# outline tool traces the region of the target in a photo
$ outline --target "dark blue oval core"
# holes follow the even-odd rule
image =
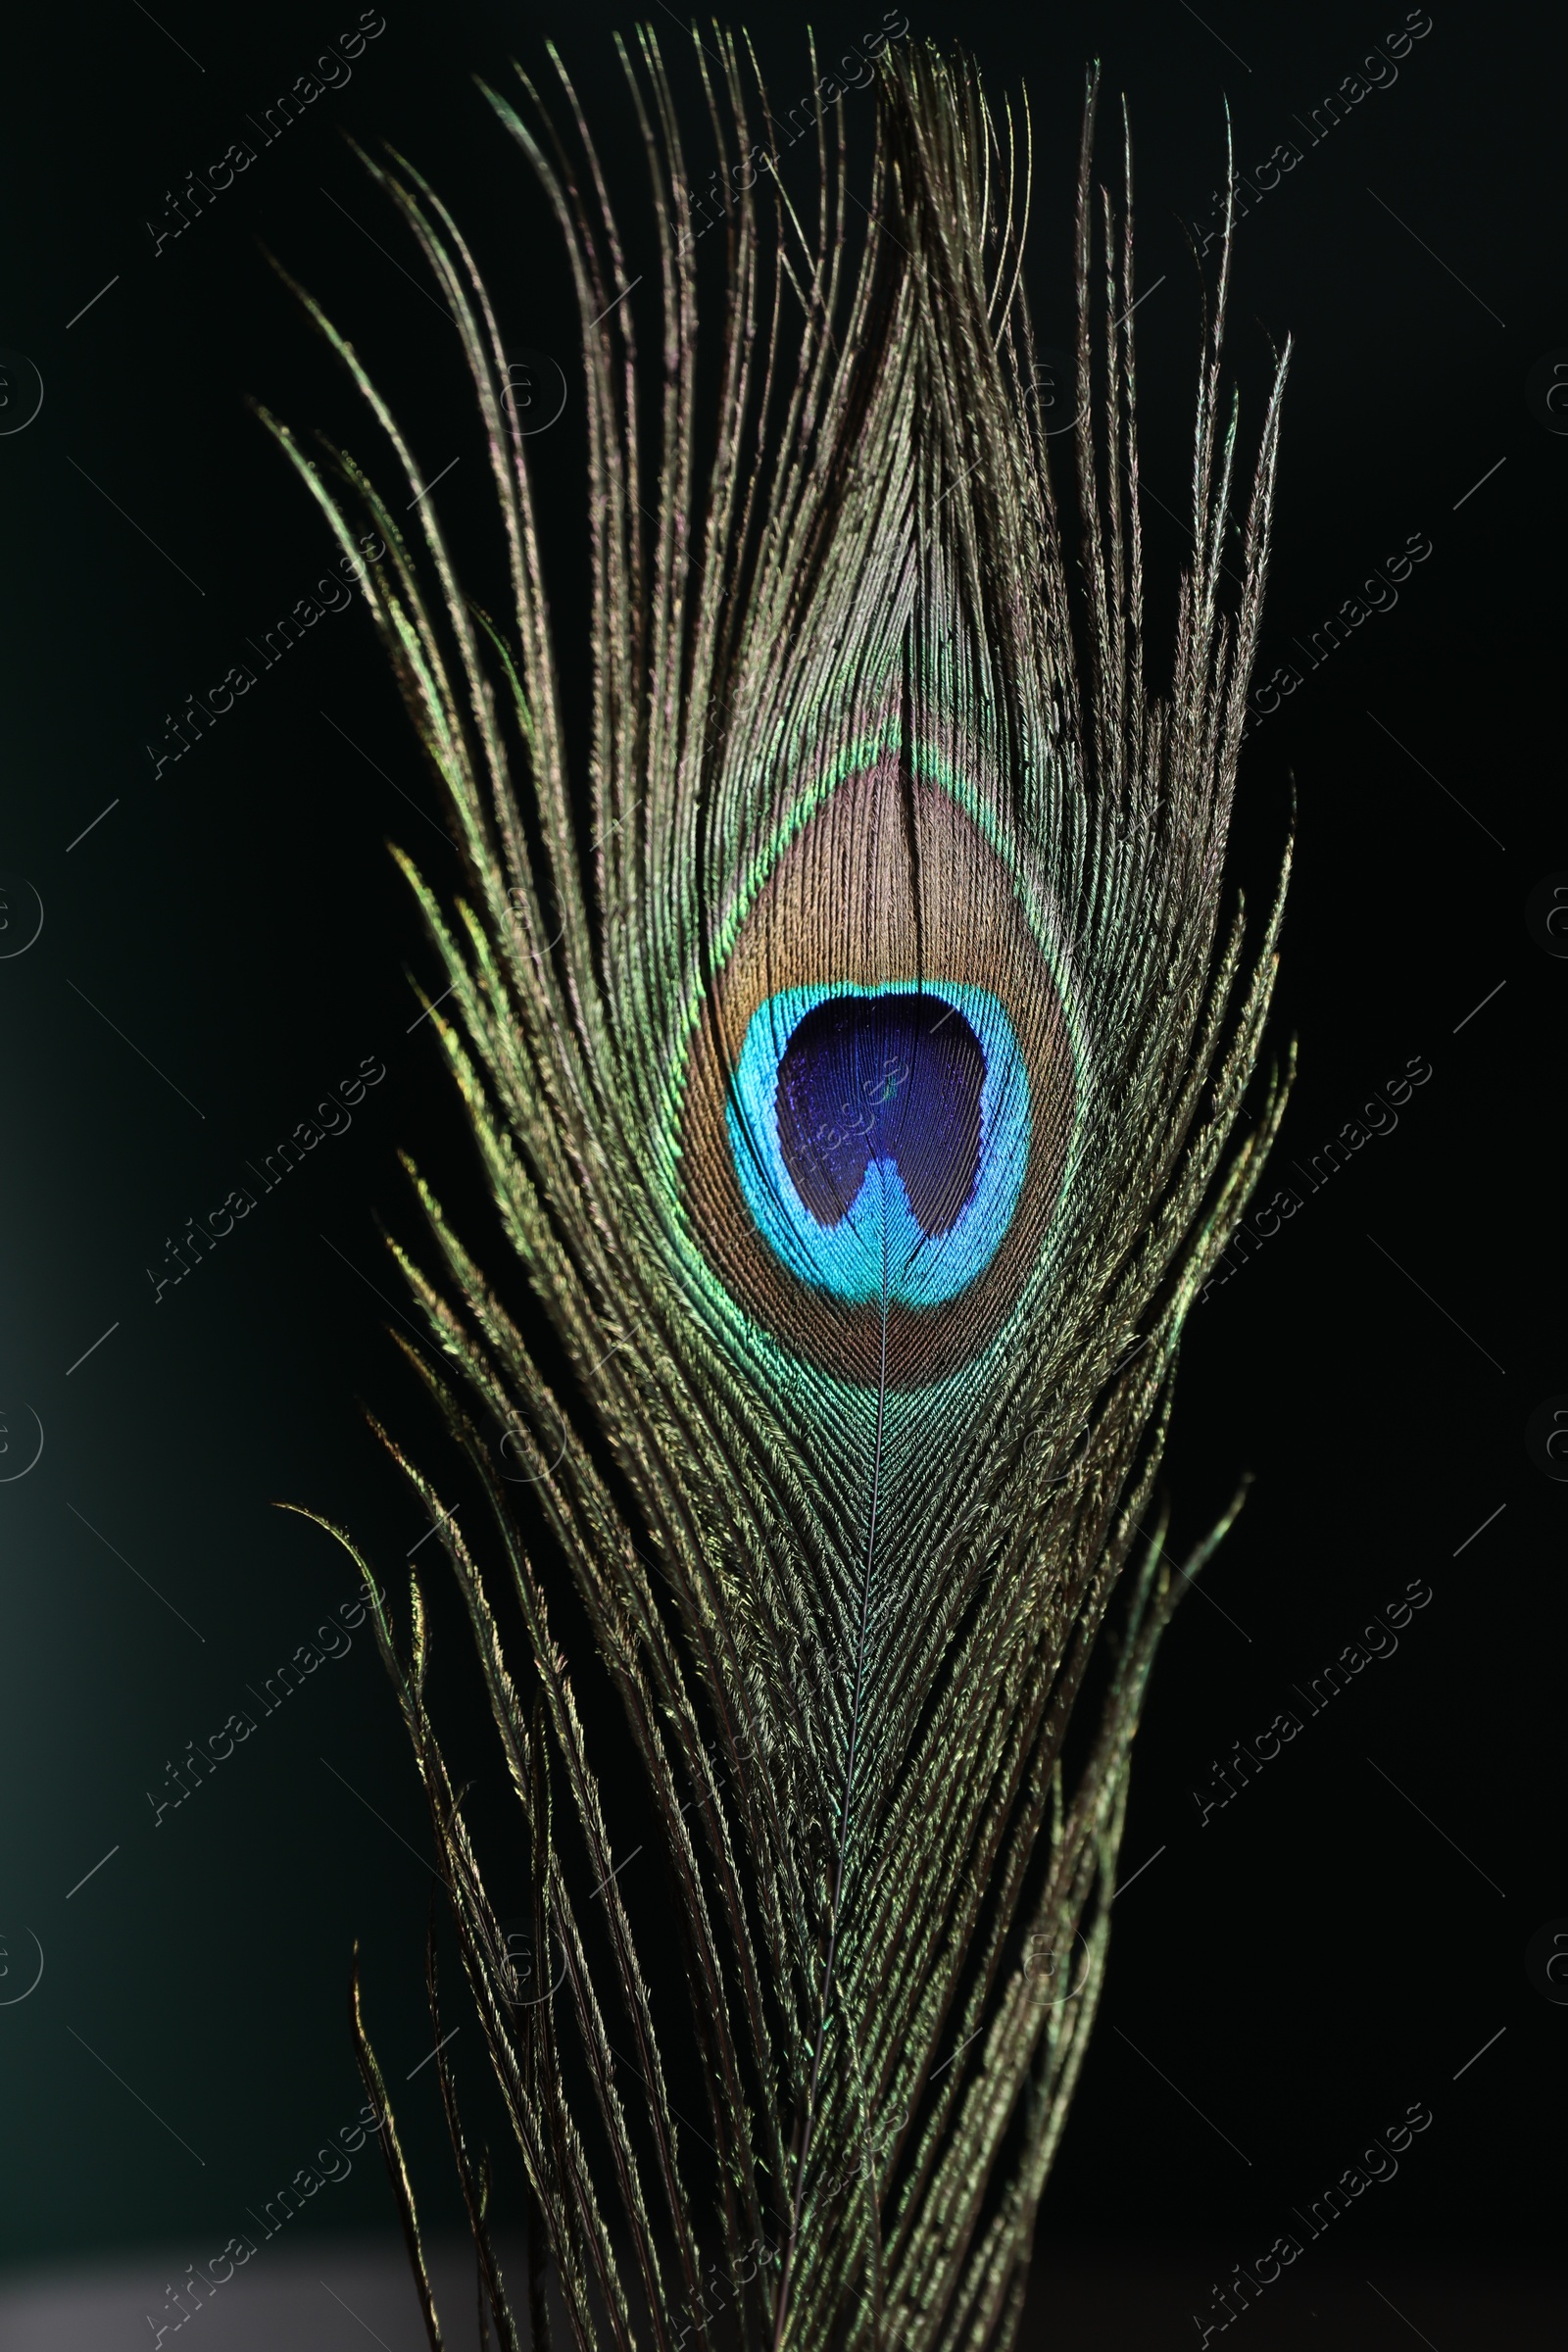
[[[973,1028],[956,1007],[933,995],[909,992],[828,998],[800,1019],[779,1061],[777,1087],[778,1142],[786,1168],[804,1204],[820,1226],[835,1227],[848,1215],[872,1161],[896,1166],[915,1219],[926,1237],[950,1231],[974,1192],[979,1167],[985,1054]]]

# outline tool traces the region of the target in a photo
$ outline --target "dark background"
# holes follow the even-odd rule
[[[436,2220],[451,2213],[438,2122],[420,1983],[429,1842],[394,1708],[365,1632],[158,1827],[147,1792],[354,1590],[348,1560],[272,1498],[301,1499],[352,1526],[386,1575],[424,1524],[359,1417],[364,1398],[431,1453],[436,1442],[383,1327],[402,1298],[375,1222],[417,1233],[394,1148],[409,1145],[484,1234],[462,1120],[409,984],[436,968],[383,843],[395,837],[445,886],[458,868],[362,607],[327,618],[182,760],[153,774],[168,723],[327,568],[328,537],[245,401],[374,450],[339,375],[267,267],[263,244],[323,299],[410,416],[427,472],[467,452],[442,495],[460,534],[480,476],[466,378],[411,246],[338,135],[391,139],[459,211],[519,343],[571,367],[573,320],[553,237],[517,156],[471,86],[559,39],[635,208],[635,162],[607,6],[404,6],[332,91],[156,258],[147,222],[357,16],[290,0],[262,12],[125,4],[13,24],[0,138],[7,260],[0,341],[42,374],[42,412],[0,441],[5,736],[0,847],[17,951],[0,963],[7,1138],[0,1356],[10,1482],[0,1486],[1,2232],[14,2263],[162,2246],[202,2262],[361,2104],[343,2006],[352,1938],[364,1945],[369,2015]],[[1274,1036],[1299,1039],[1300,1073],[1276,1165],[1304,1205],[1192,1319],[1167,1467],[1179,1536],[1196,1537],[1247,1469],[1252,1498],[1171,1633],[1137,1747],[1120,1898],[1103,2010],[1043,2214],[1047,2253],[1099,2249],[1110,2275],[1159,2248],[1175,2285],[1135,2343],[1191,2340],[1189,2313],[1414,2100],[1435,2116],[1398,2172],[1338,2226],[1347,2259],[1462,2255],[1504,2276],[1555,2242],[1567,2015],[1531,1984],[1525,1945],[1568,1907],[1562,1861],[1562,1494],[1529,1457],[1526,1421],[1567,1383],[1547,1135],[1560,1108],[1563,964],[1529,935],[1529,893],[1567,861],[1557,699],[1568,449],[1526,378],[1568,342],[1558,165],[1565,58],[1545,14],[1440,5],[1397,74],[1314,147],[1299,124],[1405,11],[1056,7],[1047,15],[944,1],[909,11],[912,34],[968,42],[998,88],[1028,84],[1037,146],[1031,297],[1043,340],[1068,316],[1070,190],[1085,59],[1132,105],[1140,198],[1145,482],[1156,645],[1182,555],[1198,293],[1181,222],[1210,219],[1229,99],[1242,170],[1295,138],[1304,157],[1238,231],[1231,354],[1250,445],[1271,343],[1296,336],[1261,676],[1292,661],[1305,676],[1245,752],[1235,872],[1264,888],[1296,784],[1301,830]],[[1433,1596],[1402,1635],[1233,1805],[1200,1823],[1193,1792],[1415,1578]],[[387,1070],[352,1118],[159,1304],[147,1269],[367,1055]],[[1299,643],[1414,533],[1433,542],[1397,601],[1310,673]],[[1292,1174],[1415,1056],[1432,1069],[1398,1118],[1315,1194]],[[389,2230],[386,2181],[368,2154],[293,2230]],[[753,25],[777,106],[810,90],[805,15],[791,4]],[[578,512],[574,405],[537,453],[566,532]],[[879,23],[869,4],[814,15],[825,57]],[[577,626],[567,556],[558,629]]]

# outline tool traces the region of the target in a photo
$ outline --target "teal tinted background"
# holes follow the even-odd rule
[[[434,2217],[452,2214],[423,2007],[428,1842],[401,1728],[363,1631],[156,1828],[147,1794],[350,1594],[348,1561],[271,1498],[303,1501],[352,1526],[390,1583],[424,1523],[359,1417],[364,1397],[435,1467],[442,1444],[383,1328],[404,1304],[375,1224],[419,1231],[393,1151],[413,1144],[493,1263],[501,1257],[407,972],[435,968],[382,844],[391,833],[448,889],[459,871],[362,611],[328,613],[177,761],[153,774],[171,716],[220,679],[329,568],[331,546],[243,400],[375,445],[258,250],[263,242],[329,302],[399,400],[459,531],[483,513],[468,398],[418,268],[336,134],[391,135],[473,221],[520,345],[570,357],[570,312],[551,234],[466,78],[560,33],[620,162],[632,154],[604,9],[393,11],[352,71],[155,257],[147,225],[356,17],[289,5],[255,18],[41,11],[19,29],[0,118],[10,273],[0,338],[42,370],[42,413],[0,446],[5,737],[0,865],[42,895],[43,933],[0,969],[5,1054],[0,1401],[42,1417],[42,1459],[0,1493],[0,1904],[10,1972],[42,1941],[43,1981],[0,2015],[0,2241],[14,2262],[158,2242],[203,2262],[361,2107],[344,2016],[351,1942],[363,1941],[368,2012]],[[1253,420],[1272,337],[1298,330],[1265,675],[1414,530],[1431,532],[1433,560],[1258,732],[1245,775],[1235,870],[1265,888],[1295,777],[1304,816],[1279,1028],[1302,1036],[1302,1078],[1280,1150],[1304,1165],[1412,1055],[1436,1066],[1396,1134],[1369,1146],[1303,1206],[1193,1319],[1168,1473],[1189,1535],[1254,1470],[1250,1510],[1174,1630],[1140,1740],[1125,1867],[1151,1866],[1119,1910],[1110,1988],[1043,2225],[1070,2236],[1224,2228],[1242,2260],[1359,2139],[1423,2092],[1445,2111],[1378,2228],[1452,2243],[1546,2241],[1559,2179],[1538,2082],[1559,2077],[1562,2022],[1525,1978],[1527,1934],[1568,1908],[1552,1822],[1561,1814],[1559,1499],[1524,1452],[1527,1408],[1565,1388],[1552,1231],[1533,1166],[1554,1117],[1562,967],[1537,953],[1520,910],[1540,873],[1568,865],[1554,795],[1561,746],[1537,711],[1558,669],[1565,453],[1526,406],[1527,370],[1567,339],[1550,173],[1561,54],[1455,12],[1245,226],[1232,354]],[[1229,91],[1241,156],[1263,155],[1387,26],[1353,9],[1219,27],[1247,67],[1182,13],[1071,9],[1021,30],[1011,10],[941,7],[913,24],[1029,79],[1037,113],[1036,323],[1059,345],[1081,60],[1096,46],[1132,101],[1143,197],[1147,476],[1153,644],[1179,559],[1197,304],[1179,221],[1207,220]],[[1234,1811],[1199,1830],[1191,1791],[1416,1574],[1437,1588],[1415,1637]],[[152,1299],[170,1241],[213,1209],[368,1055],[387,1076],[180,1285]],[[567,617],[581,576],[575,407],[539,466]],[[289,2230],[391,2229],[385,2182],[366,2152]],[[781,104],[808,90],[803,13],[785,10],[759,36]],[[1151,2072],[1145,2051],[1257,2160],[1246,2172]],[[467,1703],[457,1642],[444,1640],[436,1700]],[[1370,1775],[1370,1753],[1444,1830],[1440,1838]],[[1378,215],[1369,185],[1420,229],[1440,264]],[[1505,1340],[1510,1296],[1533,1300],[1527,1335]],[[1508,845],[1495,853],[1423,767]],[[880,10],[816,18],[860,36]],[[1452,2079],[1500,2023],[1493,2058]]]

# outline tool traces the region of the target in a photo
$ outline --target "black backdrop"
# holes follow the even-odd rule
[[[444,884],[457,870],[362,608],[330,614],[175,760],[172,725],[329,566],[327,536],[245,403],[369,439],[260,247],[319,292],[407,408],[430,473],[475,445],[455,348],[405,240],[338,134],[391,138],[470,222],[519,344],[571,365],[565,280],[523,169],[469,82],[557,39],[630,173],[610,7],[400,6],[300,121],[265,147],[246,127],[357,19],[305,2],[220,13],[168,4],[30,12],[11,26],[0,157],[6,203],[4,491],[6,1209],[0,1261],[3,1780],[0,2227],[10,2259],[62,2258],[156,2242],[203,2261],[360,2105],[342,2002],[352,1937],[365,1944],[372,2020],[397,2085],[429,2044],[419,1981],[429,1843],[392,1706],[363,1630],[177,1809],[169,1772],[353,1593],[347,1561],[270,1499],[300,1498],[354,1526],[382,1564],[401,1561],[421,1526],[360,1418],[359,1399],[434,1444],[383,1326],[401,1299],[375,1223],[416,1231],[394,1148],[411,1144],[460,1208],[480,1216],[473,1166],[409,980],[435,968],[383,843],[404,842]],[[1193,1314],[1167,1468],[1179,1534],[1195,1535],[1250,1469],[1250,1503],[1171,1633],[1139,1742],[1106,1999],[1042,2222],[1051,2244],[1187,2242],[1246,2263],[1412,2101],[1434,2120],[1343,2231],[1522,2260],[1558,2216],[1564,2012],[1530,1978],[1526,1944],[1561,1914],[1560,1492],[1526,1424],[1564,1388],[1546,1132],[1561,1095],[1561,988],[1537,886],[1566,866],[1556,692],[1567,448],[1546,393],[1568,342],[1557,177],[1564,52],[1544,19],[1443,4],[1405,48],[1403,11],[1057,7],[1045,18],[935,0],[909,30],[970,45],[998,83],[1029,85],[1038,153],[1031,294],[1044,340],[1067,306],[1071,164],[1086,57],[1131,101],[1139,175],[1148,527],[1157,631],[1179,560],[1198,295],[1182,223],[1207,224],[1224,170],[1224,97],[1253,194],[1238,239],[1232,360],[1253,430],[1271,343],[1294,333],[1275,569],[1258,678],[1281,676],[1245,758],[1235,870],[1262,886],[1297,787],[1301,836],[1275,1034],[1301,1052],[1276,1180],[1300,1201]],[[338,1131],[175,1286],[179,1240],[332,1092]],[[1430,1596],[1317,1716],[1295,1696],[1413,1584]],[[575,589],[576,444],[570,404],[545,453],[564,611]],[[293,2227],[386,2230],[385,2180],[362,2161]],[[810,88],[804,15],[791,4],[755,29],[779,103]],[[1202,1812],[1224,1759],[1289,1709],[1304,1728],[1229,1804]],[[402,2093],[436,2215],[449,2213],[429,2069]],[[1381,569],[1384,605],[1314,665],[1312,632]],[[180,189],[241,136],[260,152],[244,177],[180,212]],[[815,17],[825,54],[878,22],[834,5]],[[1148,2340],[1178,2340],[1212,2265]],[[1360,1140],[1331,1176],[1318,1154],[1354,1120]],[[444,489],[461,534],[472,456]],[[1331,132],[1312,111],[1361,74]],[[1280,142],[1300,159],[1265,187]]]

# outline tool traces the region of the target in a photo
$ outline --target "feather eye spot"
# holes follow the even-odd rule
[[[1083,1099],[1059,968],[1056,927],[1037,879],[994,809],[956,764],[917,735],[907,756],[893,744],[799,794],[763,857],[742,877],[713,968],[694,992],[690,1040],[671,1086],[684,1221],[740,1325],[732,1327],[743,1349],[760,1327],[793,1356],[854,1386],[924,1387],[956,1373],[987,1350],[1043,1266]]]
[[[995,996],[971,985],[926,981],[918,987],[793,989],[769,998],[751,1018],[727,1114],[736,1175],[760,1235],[785,1267],[800,1279],[852,1303],[881,1298],[917,1308],[943,1302],[966,1289],[990,1262],[1012,1218],[1028,1160],[1031,1132],[1028,1082],[1012,1026]]]

